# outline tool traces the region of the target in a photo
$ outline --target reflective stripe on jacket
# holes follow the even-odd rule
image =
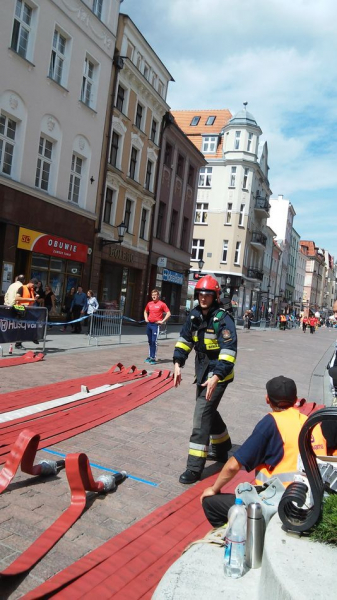
[[[274,419],[283,442],[284,452],[283,458],[275,467],[270,469],[267,465],[261,465],[256,468],[255,476],[257,485],[262,485],[270,480],[272,477],[277,476],[286,488],[293,480],[295,474],[299,472],[297,466],[299,453],[298,440],[299,434],[303,425],[308,418],[296,409],[292,407],[288,409],[280,412],[269,413]],[[326,453],[326,444],[319,425],[314,428],[312,438],[312,444],[316,454],[324,454],[324,447]]]

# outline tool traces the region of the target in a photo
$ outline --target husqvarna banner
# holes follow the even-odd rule
[[[27,341],[42,340],[44,337],[45,323],[47,319],[47,309],[39,307],[31,307],[25,308],[24,313],[20,315],[17,312],[14,307],[8,307],[0,306],[0,344],[5,343],[13,343],[19,341]]]
[[[53,235],[43,233],[20,227],[17,247],[26,250],[43,254],[50,255],[60,258],[77,261],[83,263],[87,261],[88,246]]]

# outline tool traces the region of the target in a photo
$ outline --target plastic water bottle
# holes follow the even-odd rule
[[[236,499],[233,507],[229,510],[228,517],[228,526],[225,539],[224,564],[224,572],[227,577],[238,578],[243,575],[245,560],[245,552],[247,521],[247,515],[245,506],[241,499]]]
[[[9,348],[8,354],[9,352],[9,355],[12,355],[13,353],[13,345],[11,342]]]

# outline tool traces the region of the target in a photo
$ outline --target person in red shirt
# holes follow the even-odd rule
[[[147,334],[149,346],[149,355],[145,362],[152,364],[156,364],[157,339],[159,332],[159,326],[167,322],[171,315],[170,311],[166,304],[159,299],[159,292],[157,289],[153,289],[151,293],[152,301],[148,302],[144,311],[144,318],[147,324]]]
[[[316,318],[314,316],[310,316],[309,319],[308,323],[309,322],[310,332],[312,335],[315,331],[316,323]]]

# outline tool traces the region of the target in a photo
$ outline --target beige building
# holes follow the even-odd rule
[[[325,262],[324,251],[316,246],[314,241],[301,240],[300,245],[303,252],[307,258],[303,297],[303,309],[309,309],[313,312],[322,309],[323,299],[323,289],[325,270]]]
[[[97,286],[100,299],[104,302],[118,304],[126,316],[136,319],[141,318],[150,268],[149,261],[149,244],[151,233],[151,217],[155,199],[162,118],[169,108],[166,101],[168,85],[172,79],[171,75],[132,21],[126,14],[120,14],[119,19],[113,82],[111,93],[114,102],[106,124],[108,145],[103,154],[106,166],[101,182],[102,191],[92,279],[92,285]],[[122,223],[125,232],[119,245],[118,226]]]

